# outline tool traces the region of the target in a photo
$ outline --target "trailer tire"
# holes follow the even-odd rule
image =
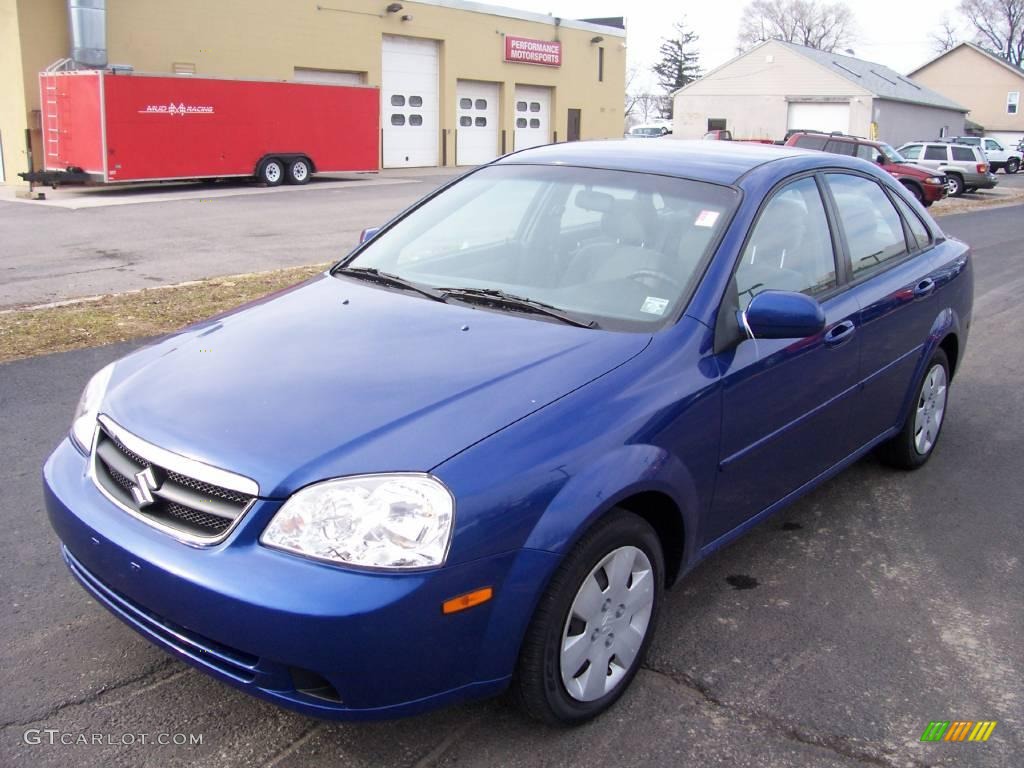
[[[284,181],[285,175],[285,170],[282,162],[276,158],[269,158],[263,162],[257,174],[258,180],[269,186],[278,186]]]
[[[311,175],[311,171],[310,162],[305,158],[298,158],[289,163],[287,174],[287,180],[289,184],[298,185],[303,185],[309,182]]]

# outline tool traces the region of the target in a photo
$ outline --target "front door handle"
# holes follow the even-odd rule
[[[914,296],[918,298],[922,298],[931,294],[935,289],[936,285],[934,280],[930,278],[925,278],[916,285],[914,289]]]
[[[825,343],[830,346],[837,346],[843,343],[852,337],[856,329],[854,322],[850,320],[846,320],[836,324],[824,336]]]

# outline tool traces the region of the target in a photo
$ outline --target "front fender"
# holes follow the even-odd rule
[[[624,499],[643,492],[659,492],[673,501],[681,518],[685,547],[683,563],[691,562],[691,548],[696,537],[688,534],[697,530],[697,511],[699,507],[699,497],[693,476],[678,458],[659,446],[645,444],[633,444],[620,447],[604,455],[584,471],[573,476],[552,499],[530,533],[524,547],[562,554],[567,553],[581,536],[602,516]]]

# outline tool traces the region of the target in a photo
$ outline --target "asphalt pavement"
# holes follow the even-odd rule
[[[1021,447],[1024,443],[1024,318],[1019,309],[1024,283],[1020,223],[1024,207],[1009,207],[943,218],[942,227],[973,245],[977,280],[974,323],[965,358],[953,383],[943,437],[929,465],[915,473],[897,473],[867,458],[703,564],[670,593],[645,667],[619,705],[597,721],[573,730],[552,730],[524,720],[501,700],[468,705],[407,720],[372,724],[324,723],[288,713],[222,685],[152,647],[87,597],[67,573],[43,511],[39,472],[44,458],[67,431],[72,408],[89,374],[133,345],[70,352],[0,365],[0,513],[5,523],[0,540],[0,579],[5,609],[0,615],[0,764],[23,766],[554,766],[982,766],[1018,766],[1024,745],[1024,544]],[[987,743],[919,742],[931,720],[998,720]],[[201,744],[145,744],[167,733],[201,737]]]

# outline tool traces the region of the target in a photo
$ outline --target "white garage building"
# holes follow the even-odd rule
[[[966,108],[880,64],[780,41],[766,41],[674,93],[674,138],[701,138],[707,131],[728,129],[735,138],[762,138],[782,140],[787,130],[798,129],[839,132],[880,139],[897,146],[907,141],[963,134]]]

